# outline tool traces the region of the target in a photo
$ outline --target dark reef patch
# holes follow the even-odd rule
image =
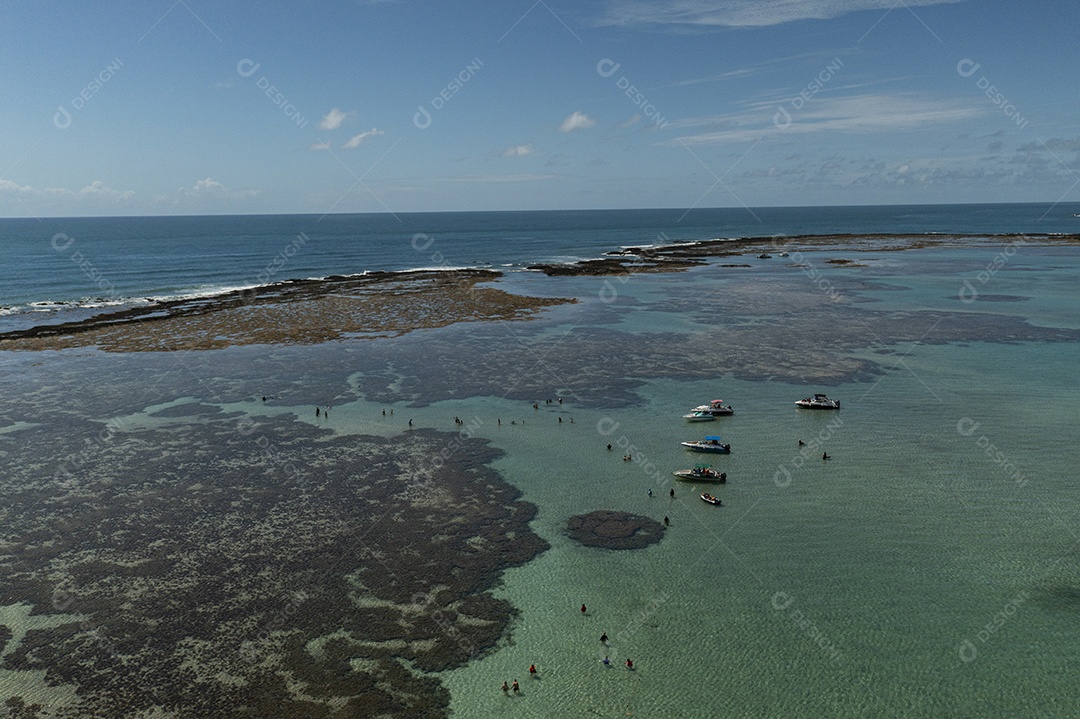
[[[604,275],[678,271],[687,269],[694,266],[704,264],[704,260],[680,259],[673,259],[660,256],[623,259],[625,258],[608,258],[583,260],[572,263],[542,263],[529,266],[529,270],[541,271],[550,276],[600,276]]]
[[[617,550],[640,549],[660,541],[665,531],[662,524],[648,517],[631,513],[608,510],[599,510],[585,514],[570,517],[566,526],[566,533],[572,539],[586,546]]]
[[[396,437],[338,436],[285,416],[254,421],[217,418],[153,429],[107,430],[97,421],[58,423],[22,430],[17,441],[3,441],[7,470],[0,478],[1,604],[31,605],[34,613],[55,619],[49,629],[29,629],[22,638],[3,628],[4,670],[46,672],[46,682],[75,688],[79,717],[114,717],[156,712],[178,717],[445,717],[449,695],[433,672],[458,666],[498,645],[516,610],[491,594],[505,568],[527,562],[548,547],[528,526],[536,511],[487,465],[500,454],[481,439],[427,430]],[[44,446],[57,458],[43,472],[39,452]]]
[[[501,273],[488,270],[417,271],[409,272],[376,272],[365,275],[288,281],[207,297],[163,301],[147,306],[126,307],[79,320],[35,326],[0,334],[0,350],[43,350],[95,346],[114,352],[209,350],[249,344],[286,345],[310,345],[345,338],[373,338],[395,336],[409,331],[483,319],[508,321],[532,318],[542,308],[574,301],[555,297],[537,298],[508,293],[479,284],[499,278]]]

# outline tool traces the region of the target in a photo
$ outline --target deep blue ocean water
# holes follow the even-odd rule
[[[213,293],[291,279],[420,268],[494,267],[512,271],[536,262],[585,260],[626,245],[662,244],[730,237],[836,233],[1068,233],[1080,230],[1080,203],[834,207],[682,209],[374,214],[18,219],[0,219],[0,314],[0,329],[71,318],[71,309]]]

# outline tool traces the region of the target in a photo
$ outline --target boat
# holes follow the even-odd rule
[[[807,397],[795,402],[797,407],[808,409],[840,409],[840,400],[829,399],[824,393],[817,393],[812,397]]]
[[[692,469],[678,470],[671,473],[681,481],[692,481],[726,483],[726,473],[714,471],[709,464],[696,464]]]
[[[714,399],[709,404],[700,406],[693,408],[692,412],[707,412],[714,416],[726,416],[731,415],[735,412],[732,407],[725,405],[723,399]]]
[[[770,259],[771,257],[772,256],[766,253],[758,254],[758,258],[763,259]]]
[[[789,253],[787,252],[781,252],[776,256],[783,258],[785,258],[789,256]]]
[[[730,444],[725,444],[721,443],[721,437],[717,436],[707,436],[703,441],[694,441],[682,442],[681,445],[693,451],[702,452],[728,454],[730,453]]]
[[[715,506],[722,506],[722,500],[715,496],[711,494],[707,493],[702,493],[700,496],[702,500],[706,502]]]
[[[713,421],[717,418],[710,412],[705,410],[696,409],[683,416],[683,418],[690,422]]]

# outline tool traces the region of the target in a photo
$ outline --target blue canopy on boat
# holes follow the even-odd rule
[[[707,441],[720,441],[722,437],[718,436],[706,436],[705,439]]]

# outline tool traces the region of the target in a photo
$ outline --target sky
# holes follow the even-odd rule
[[[404,0],[226,3],[198,0],[56,3],[10,0],[0,7],[5,73],[0,74],[0,217],[794,206],[991,202],[1080,201],[1080,45],[1075,41],[1080,5],[1073,0],[688,0],[514,0],[432,3]]]

